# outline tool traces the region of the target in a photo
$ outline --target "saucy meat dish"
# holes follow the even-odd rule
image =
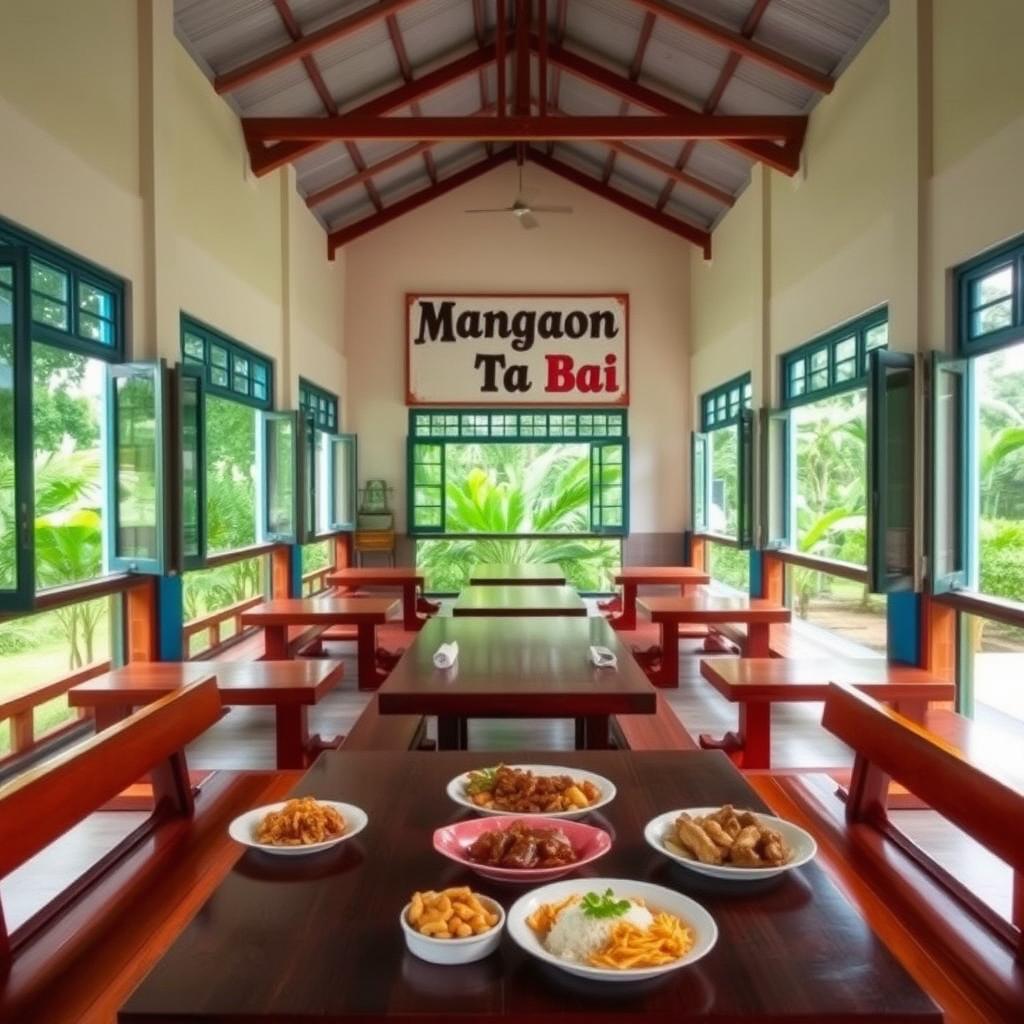
[[[519,869],[550,868],[573,864],[579,859],[564,832],[557,828],[532,828],[521,822],[515,822],[506,828],[485,832],[467,848],[466,854],[469,859],[476,863],[492,867]]]
[[[500,765],[496,767],[469,773],[466,789],[467,794],[477,806],[519,814],[542,813],[557,813],[583,809],[596,803],[601,797],[601,790],[588,780],[577,781],[568,776],[539,776],[529,771]]]

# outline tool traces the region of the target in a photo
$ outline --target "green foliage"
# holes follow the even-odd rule
[[[716,581],[745,592],[749,590],[749,552],[721,544],[711,543],[708,548],[710,560],[709,572]]]

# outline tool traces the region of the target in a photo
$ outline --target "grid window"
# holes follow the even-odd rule
[[[300,409],[313,418],[315,427],[327,433],[336,433],[340,420],[338,399],[336,395],[311,383],[300,377],[299,396]],[[254,367],[253,378],[256,384],[256,367]]]
[[[752,383],[749,374],[744,374],[702,395],[700,401],[702,416],[702,425],[701,429],[705,431],[738,422],[743,410],[750,409],[752,400]]]
[[[272,408],[271,361],[237,342],[198,322],[182,315],[181,324],[181,347],[183,360],[189,364],[205,366],[207,386],[211,392],[261,408]]]

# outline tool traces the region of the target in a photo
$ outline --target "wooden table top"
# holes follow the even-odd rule
[[[339,682],[344,670],[344,662],[327,659],[298,659],[285,661],[235,661],[135,662],[113,670],[71,688],[67,693],[70,706],[138,705],[150,702],[189,683],[213,676],[224,703],[232,705],[299,704],[315,704]]]
[[[423,586],[425,577],[422,571],[414,567],[381,567],[363,568],[349,567],[327,574],[326,583],[332,586],[343,586],[355,584],[372,585],[400,585],[406,583],[414,583],[419,586]]]
[[[546,617],[492,618],[487,617],[431,618],[377,693],[381,713],[474,716],[504,715],[520,717],[577,716],[626,713],[653,714],[656,709],[656,690],[607,622],[597,617],[561,619]],[[460,645],[456,667],[442,671],[433,667],[432,656],[440,644],[455,641]],[[617,653],[617,669],[598,669],[589,659],[590,645],[605,645]]]
[[[560,566],[552,563],[532,564],[508,563],[484,563],[476,566],[471,570],[469,580],[471,585],[535,584],[560,586],[566,584],[566,577]]]
[[[508,907],[527,889],[489,882],[440,857],[432,848],[433,829],[463,819],[465,812],[446,797],[445,783],[460,773],[492,763],[495,755],[476,752],[337,752],[322,754],[293,792],[351,802],[367,811],[370,823],[360,836],[318,856],[279,858],[247,851],[120,1011],[121,1024],[166,1020],[179,1022],[256,1021],[377,1022],[399,1017],[417,1023],[527,1021],[533,1024],[697,1021],[846,1024],[852,1021],[939,1023],[942,1015],[817,864],[811,863],[768,885],[722,889],[656,855],[643,840],[644,823],[667,809],[726,803],[765,811],[765,805],[721,752],[518,752],[502,755],[511,763],[557,763],[602,774],[618,787],[617,799],[587,820],[612,832],[613,848],[587,875],[649,881],[685,892],[707,907],[720,929],[718,944],[701,962],[648,984],[587,985],[528,956],[506,934],[497,953],[475,964],[445,968],[420,961],[406,950],[398,917],[413,890],[468,884]]]
[[[564,586],[512,585],[495,586],[488,585],[474,585],[463,589],[453,608],[453,616],[587,616],[587,608],[573,587]]]
[[[838,657],[826,659],[781,658],[727,658],[705,659],[701,661],[701,674],[727,699],[733,701],[762,700],[817,701],[826,699],[830,682],[844,682],[866,690],[874,697],[881,700],[918,699],[933,701],[954,700],[955,686],[919,668],[889,663],[884,657],[859,659]]]
[[[290,625],[384,623],[390,615],[400,609],[400,602],[395,598],[387,598],[318,596],[310,598],[276,599],[265,602],[243,613],[241,619],[243,625],[272,626]]]
[[[621,568],[614,578],[616,584],[630,583],[652,585],[666,585],[685,584],[704,585],[710,582],[710,574],[691,566],[632,566]]]
[[[648,613],[653,621],[716,623],[732,623],[765,624],[790,622],[791,612],[789,608],[765,599],[706,593],[669,596],[648,596],[638,599],[638,607]]]

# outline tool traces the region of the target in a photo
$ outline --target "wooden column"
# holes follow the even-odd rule
[[[921,666],[931,674],[954,682],[956,678],[957,646],[957,613],[955,609],[939,602],[926,593],[921,600],[921,647],[920,660]]]
[[[282,599],[297,596],[292,593],[293,585],[293,556],[291,546],[281,545],[274,548],[271,554],[271,596],[275,599]]]
[[[762,552],[762,583],[760,596],[775,603],[784,604],[785,572],[785,565],[782,560],[774,556],[769,552]]]

